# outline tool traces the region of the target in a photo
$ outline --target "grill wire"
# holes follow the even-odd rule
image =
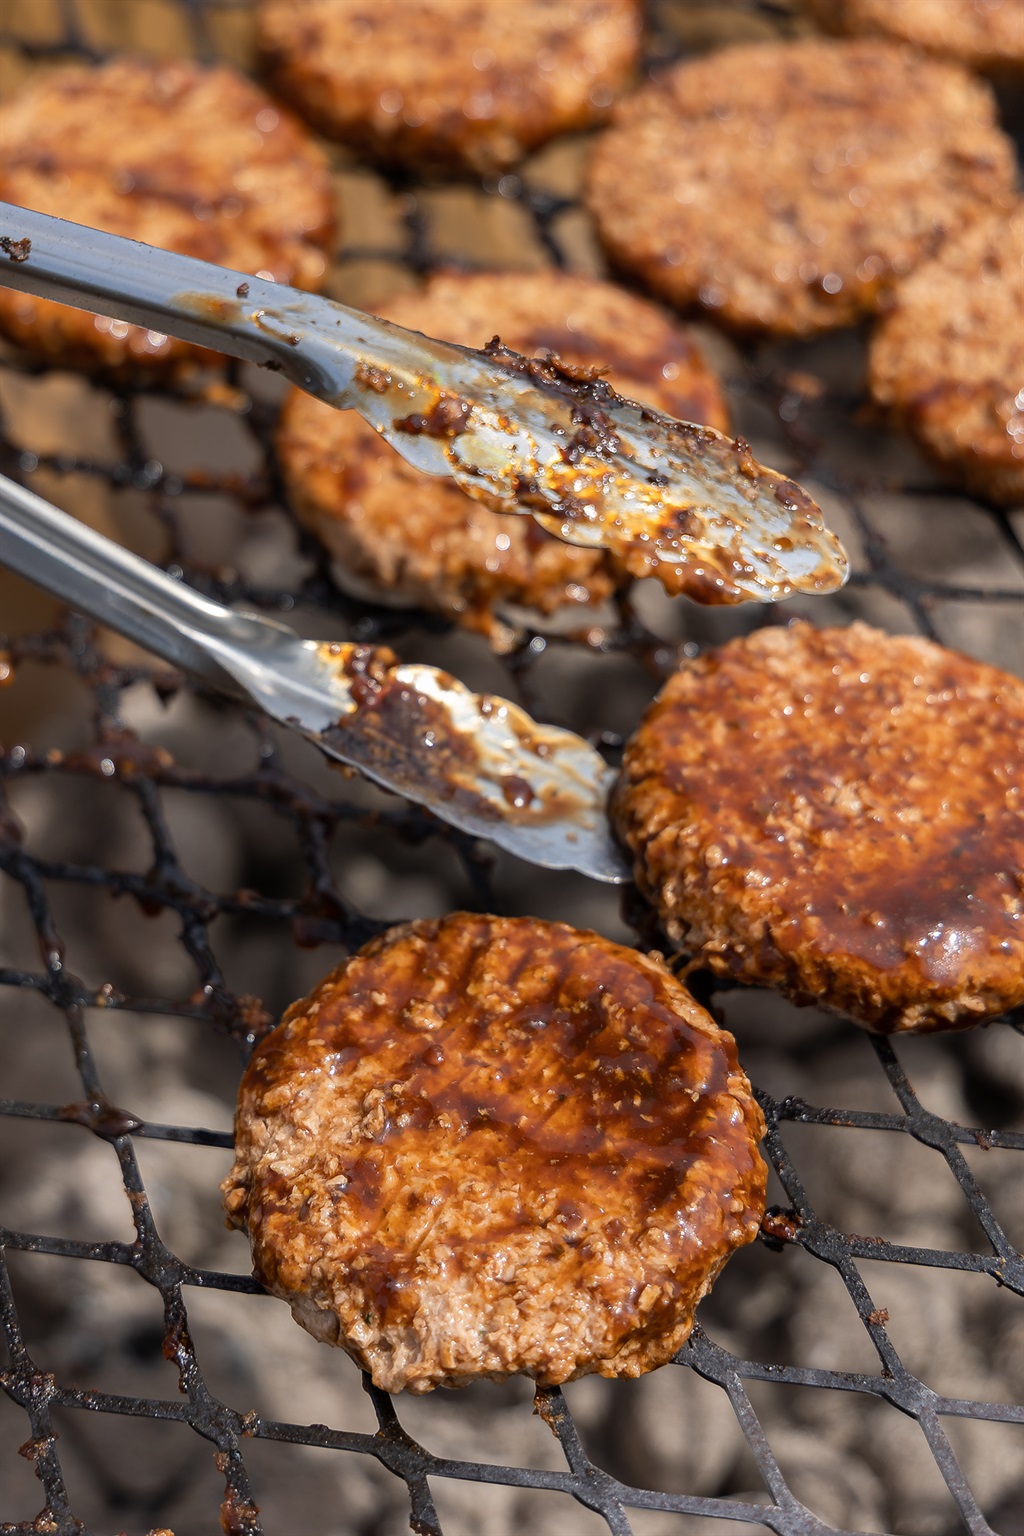
[[[810,1423],[828,1421],[836,1397],[854,1395],[858,1413],[847,1458],[853,1487],[869,1473],[856,1442],[874,1412],[911,1419],[946,1492],[926,1515],[884,1513],[872,1526],[930,1536],[1020,1519],[1012,1478],[983,1504],[951,1446],[956,1421],[1020,1426],[1024,1412],[1008,1403],[933,1389],[954,1344],[935,1320],[934,1353],[911,1368],[898,1353],[899,1329],[878,1301],[898,1266],[979,1275],[990,1293],[1024,1291],[1024,1264],[992,1207],[987,1171],[996,1153],[1024,1150],[1024,1137],[1007,1129],[969,1129],[943,1111],[961,1086],[977,1116],[1007,1125],[1017,1096],[998,1066],[1022,1025],[1011,1018],[959,1037],[889,1042],[803,1010],[699,976],[697,992],[737,1032],[744,1061],[774,1062],[760,1091],[776,1198],[755,1248],[735,1258],[670,1372],[694,1373],[728,1401],[739,1452],[712,1492],[637,1485],[616,1444],[645,1384],[588,1383],[536,1392],[535,1407],[558,1441],[559,1460],[506,1466],[498,1440],[481,1460],[431,1452],[433,1415],[474,1446],[471,1419],[499,1403],[496,1425],[529,1415],[529,1396],[513,1384],[398,1404],[363,1381],[377,1424],[355,1429],[274,1419],[209,1384],[222,1368],[190,1318],[203,1291],[232,1294],[252,1352],[262,1349],[261,1287],[245,1273],[198,1267],[164,1241],[138,1155],[150,1142],[216,1149],[226,1172],[230,1133],[152,1119],[108,1099],[110,1049],[96,1047],[112,1019],[172,1021],[194,1053],[234,1046],[233,1068],[211,1055],[211,1076],[233,1072],[293,991],[265,1002],[246,989],[244,967],[222,963],[226,939],[300,947],[308,980],[408,911],[353,897],[345,860],[391,860],[412,876],[447,858],[462,902],[483,910],[536,909],[535,892],[510,863],[418,810],[338,779],[256,717],[221,701],[196,701],[179,676],[140,660],[74,615],[58,614],[49,630],[18,633],[5,653],[15,679],[57,675],[63,698],[86,699],[92,726],[77,746],[5,749],[1,765],[19,810],[4,809],[2,852],[13,960],[2,972],[8,1037],[44,1036],[58,1081],[56,1018],[65,1019],[81,1096],[63,1106],[14,1097],[0,1103],[6,1117],[60,1128],[57,1155],[73,1184],[87,1130],[110,1145],[131,1214],[132,1241],[4,1229],[2,1314],[9,1358],[3,1380],[46,1504],[30,1517],[31,1482],[19,1480],[21,1504],[0,1530],[67,1533],[161,1523],[181,1489],[180,1424],[202,1437],[211,1504],[190,1530],[220,1528],[233,1536],[302,1529],[364,1533],[489,1531],[485,1490],[446,1519],[445,1485],[456,1482],[538,1491],[517,1529],[576,1531],[567,1494],[612,1533],[712,1532],[723,1518],[793,1536],[844,1529],[803,1504],[786,1473],[787,1389],[813,1389]],[[813,483],[857,558],[850,588],[836,599],[755,613],[683,614],[669,637],[639,601],[586,643],[525,632],[502,660],[505,690],[543,712],[548,666],[627,667],[633,719],[640,663],[654,682],[701,644],[803,611],[821,624],[861,615],[1015,664],[1024,550],[1012,518],[953,497],[872,423],[854,421],[849,338],[728,353],[729,391],[738,427]],[[246,370],[234,369],[206,414],[229,411],[246,436],[245,468],[172,468],[152,456],[153,405],[170,397],[129,387],[109,397],[116,453],[25,447],[15,409],[0,431],[0,467],[69,505],[96,484],[144,505],[162,530],[164,563],[211,596],[283,613],[307,632],[389,641],[434,660],[451,637],[437,618],[376,608],[339,595],[317,550],[302,542],[295,580],[260,579],[195,556],[197,516],[213,497],[246,532],[283,499],[269,442],[278,396]],[[178,1370],[179,1395],[138,1395],[83,1386],[81,1360],[53,1354],[29,1255],[119,1267],[154,1289],[163,1308],[156,1349]],[[941,1247],[848,1232],[816,1190],[824,1136],[834,1161],[857,1164],[868,1132],[886,1143],[874,1162],[881,1211],[909,1143],[920,1149],[925,1192],[953,1174],[962,1204]],[[74,974],[62,930],[84,907],[119,899],[153,916],[172,914],[195,981],[190,987],[87,981]],[[808,1362],[766,1363],[742,1317],[741,1290],[762,1285],[790,1296],[782,1315],[808,1293],[792,1276],[801,1252],[839,1276]],[[358,302],[364,263],[415,275],[461,255],[438,235],[432,190],[393,181],[399,244],[362,243],[345,210],[338,296]],[[528,238],[533,262],[587,269],[576,196],[548,189],[528,169],[472,193]],[[23,65],[55,56],[103,57],[117,23],[129,45],[146,43],[121,6],[62,0],[56,33],[13,10],[0,45]],[[217,895],[190,872],[169,807],[187,801],[244,822],[254,847],[246,886]],[[96,1457],[89,1518],[65,1467],[81,1413],[105,1415],[115,1439],[129,1420],[152,1421],[161,1433],[143,1442],[158,1481],[141,1494]],[[801,29],[788,5],[676,6],[665,0],[652,18],[652,57],[671,58],[731,17],[746,36]],[[161,0],[135,14],[174,13],[186,45],[198,58],[239,57],[245,0]],[[145,737],[137,701],[156,694],[174,721],[180,708],[235,742],[226,764],[208,753],[190,767]],[[855,1059],[858,1092],[870,1075],[879,1109],[826,1108],[785,1089],[806,1080],[806,1062]],[[268,1443],[336,1453],[315,1486],[336,1488],[338,1504],[300,1518],[310,1459],[289,1462],[288,1482],[256,1453]],[[375,1462],[406,1485],[406,1510],[345,1507],[352,1459]],[[116,795],[134,805],[147,854],[133,871],[105,841]],[[566,919],[615,922],[585,881],[547,876]],[[285,828],[301,854],[302,889],[287,891],[259,847],[278,844]],[[79,852],[49,853],[39,799],[76,825]],[[8,405],[43,379],[26,361],[7,357],[0,378]],[[748,1021],[760,1007],[797,1043],[770,1056]],[[855,1318],[863,1369],[838,1369],[829,1344]],[[44,1163],[30,1151],[17,1211],[45,1197]],[[599,691],[584,727],[613,756],[621,738],[602,724]],[[668,1427],[681,1456],[700,1430],[691,1408]],[[258,1509],[271,1483],[292,1519],[265,1526]],[[658,943],[648,915],[625,913],[643,943]],[[948,542],[942,561],[923,554],[922,534]],[[86,966],[99,977],[108,961],[101,942]],[[339,1378],[356,1370],[339,1352],[329,1362]],[[475,650],[467,665],[495,667]],[[901,539],[900,515],[917,533]]]

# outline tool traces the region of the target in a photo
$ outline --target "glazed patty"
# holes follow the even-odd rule
[[[1007,507],[1024,504],[1024,204],[1018,201],[1012,211],[999,207],[948,236],[935,257],[921,264],[896,290],[872,340],[868,359],[871,394],[951,475],[976,494]]]
[[[727,1033],[721,1031],[659,961],[562,924],[458,913],[391,929],[326,978],[257,1049],[243,1078],[236,1121],[236,1163],[223,1188],[230,1222],[249,1231],[256,1273],[316,1338],[345,1348],[382,1389],[419,1392],[522,1372],[550,1385],[587,1373],[633,1377],[669,1359],[689,1335],[694,1308],[733,1249],[753,1239],[764,1209],[765,1169],[756,1147],[764,1125]]]
[[[971,67],[998,74],[1009,73],[1019,74],[1024,67],[1024,25],[1018,0],[902,0],[896,5],[890,0],[811,0],[811,9],[823,25],[836,32],[852,36],[881,36],[903,41],[927,51],[958,59]]]
[[[353,412],[339,412],[296,390],[287,401],[278,432],[278,450],[291,505],[346,572],[398,601],[425,606],[496,637],[502,630],[494,606],[511,602],[544,614],[599,603],[622,579],[603,552],[569,545],[542,530],[531,517],[494,513],[468,497],[448,480],[423,475],[408,464]],[[416,331],[465,345],[482,346],[497,332],[510,347],[530,355],[547,348],[569,363],[607,367],[614,388],[676,417],[726,428],[727,416],[719,384],[684,331],[666,320],[653,306],[603,282],[559,273],[436,274],[421,292],[400,294],[381,309],[384,317]]]
[[[635,857],[636,876],[673,940],[719,974],[777,988],[799,1002],[817,1002],[850,1014],[876,1031],[928,1030],[975,1023],[1024,1000],[1024,830],[1020,768],[1024,686],[1015,678],[920,638],[887,635],[861,624],[820,631],[800,622],[786,629],[766,628],[703,655],[670,679],[629,742],[612,806],[616,829]]]
[[[418,0],[264,0],[259,12],[259,46],[276,86],[325,133],[389,161],[425,168],[463,167],[480,172],[508,166],[556,133],[583,127],[600,118],[632,75],[639,47],[640,17],[636,0]]]
[[[851,323],[878,305],[881,292],[933,250],[940,236],[1014,186],[1013,146],[997,126],[995,102],[989,87],[954,64],[928,59],[888,42],[807,40],[735,47],[677,66],[619,106],[612,127],[599,139],[589,173],[588,200],[610,258],[680,307],[700,305],[729,325],[746,330],[805,335]]]
[[[289,116],[252,83],[225,68],[204,68],[192,63],[121,59],[100,67],[73,65],[40,77],[2,108],[3,153],[0,157],[0,195],[4,200],[231,268],[308,289],[317,289],[324,274],[334,226],[331,186],[324,155]],[[0,328],[13,340],[51,362],[88,368],[165,367],[212,354],[157,333],[0,288]]]

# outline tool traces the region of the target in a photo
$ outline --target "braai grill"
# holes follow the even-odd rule
[[[1004,1128],[1020,1105],[1019,1021],[923,1040],[872,1040],[849,1023],[696,977],[696,989],[734,1031],[768,1119],[766,1152],[777,1177],[760,1242],[731,1262],[677,1363],[638,1383],[585,1382],[537,1392],[538,1426],[523,1382],[396,1402],[364,1383],[376,1422],[364,1412],[347,1357],[312,1344],[248,1275],[242,1238],[217,1238],[217,1183],[230,1161],[229,1104],[246,1049],[319,973],[394,920],[457,905],[559,917],[616,931],[619,896],[573,875],[539,876],[409,805],[341,779],[254,714],[202,695],[65,613],[44,630],[31,617],[5,653],[16,733],[1,758],[13,805],[2,826],[10,946],[5,983],[8,1203],[2,1307],[7,1346],[5,1531],[215,1530],[233,1533],[534,1531],[703,1532],[722,1518],[789,1534],[872,1528],[925,1533],[1009,1531],[1020,1509],[1019,1408],[1012,1406],[1013,1294],[1024,1292],[1024,1265],[1006,1230],[1024,1137]],[[897,440],[855,416],[859,340],[851,337],[727,353],[734,421],[764,459],[808,480],[855,560],[850,588],[834,597],[742,612],[668,608],[643,591],[581,637],[527,631],[499,661],[431,616],[370,606],[335,590],[322,555],[286,521],[271,448],[275,381],[237,368],[200,404],[145,387],[117,391],[4,359],[0,469],[82,515],[114,508],[123,534],[217,601],[255,605],[310,634],[392,643],[404,659],[435,661],[590,735],[610,759],[661,675],[705,644],[800,613],[821,624],[857,617],[929,635],[1010,668],[1019,663],[1022,543],[1013,521],[944,490]],[[478,189],[386,182],[341,156],[346,235],[330,291],[354,304],[440,263],[587,267],[591,247],[571,183],[575,152],[556,150]],[[146,9],[63,0],[52,33],[29,5],[10,4],[4,47],[19,64],[147,45],[245,61],[245,0],[161,0]],[[651,20],[653,56],[669,59],[711,30],[754,36],[798,25],[786,6],[697,7],[663,0]],[[218,1107],[222,1129],[199,1129],[188,1105]],[[628,910],[639,943],[659,943],[646,915]],[[182,1107],[171,1124],[149,1104]],[[101,417],[114,441],[89,438]]]

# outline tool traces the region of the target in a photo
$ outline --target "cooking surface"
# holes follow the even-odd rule
[[[64,618],[38,593],[5,577],[0,590],[11,630],[5,759],[13,819],[5,823],[5,1136],[9,1367],[1,1519],[26,1529],[45,1502],[59,1531],[213,1531],[393,1536],[409,1527],[456,1536],[713,1533],[716,1518],[788,1532],[871,1530],[922,1536],[1021,1529],[1020,1349],[1019,1166],[1024,1051],[1012,1025],[897,1042],[873,1041],[853,1024],[757,991],[705,991],[731,1029],[766,1112],[773,1216],[722,1275],[679,1362],[633,1383],[588,1380],[538,1394],[523,1380],[412,1400],[364,1393],[355,1365],[307,1337],[251,1279],[245,1239],[223,1229],[217,1186],[231,1164],[231,1116],[246,1044],[350,950],[394,921],[464,907],[569,920],[623,941],[660,942],[618,892],[570,875],[538,873],[329,768],[312,749],[234,708],[179,688],[123,642]],[[702,325],[699,337],[724,373],[735,425],[762,460],[808,485],[855,560],[844,592],[763,610],[701,610],[640,584],[635,612],[607,610],[571,641],[528,632],[501,657],[437,620],[340,597],[283,511],[266,445],[281,396],[272,377],[243,369],[197,404],[164,392],[114,393],[72,373],[40,373],[10,355],[0,374],[2,469],[221,599],[256,601],[312,637],[390,644],[404,660],[444,666],[474,689],[520,698],[533,715],[603,736],[610,758],[679,654],[798,614],[822,626],[861,618],[896,632],[920,632],[1015,671],[1023,650],[1021,525],[946,489],[907,443],[872,424],[863,409],[864,337],[735,348]],[[391,295],[438,262],[601,271],[591,227],[577,200],[584,141],[563,140],[487,186],[394,184],[332,150],[345,234],[328,292],[355,305]],[[203,53],[246,66],[252,18],[232,0],[75,1],[59,9],[7,0],[3,56],[9,89],[41,64],[75,18],[85,45]],[[653,54],[800,29],[787,6],[664,4],[658,5]]]

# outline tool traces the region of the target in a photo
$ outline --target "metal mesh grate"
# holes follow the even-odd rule
[[[260,1287],[211,1240],[174,1242],[173,1199],[217,1201],[209,1148],[226,1164],[230,1133],[163,1121],[147,1109],[168,1070],[229,1102],[242,1058],[286,1003],[337,958],[420,904],[549,913],[626,934],[612,897],[571,876],[536,879],[420,811],[345,780],[252,714],[192,694],[178,678],[66,614],[40,633],[37,605],[8,649],[14,731],[48,744],[8,748],[1,759],[12,802],[1,829],[11,955],[3,974],[10,1079],[25,1095],[5,1099],[16,1231],[6,1227],[2,1301],[12,1433],[46,1497],[37,1517],[30,1478],[10,1475],[5,1531],[213,1530],[231,1533],[509,1531],[709,1532],[718,1518],[795,1534],[865,1527],[934,1536],[1019,1523],[1020,1457],[992,1426],[1024,1424],[1009,1400],[1023,1329],[1004,1298],[1024,1290],[1024,1266],[995,1210],[1012,1217],[1024,1137],[1008,1130],[1024,1079],[1013,1020],[947,1039],[872,1041],[841,1021],[702,978],[704,999],[736,1034],[766,1115],[776,1198],[757,1245],[732,1261],[676,1364],[637,1384],[590,1381],[536,1393],[536,1407],[557,1440],[529,1441],[529,1397],[512,1384],[405,1403],[364,1384],[377,1422],[362,1423],[345,1356],[318,1349],[332,1423],[303,1423],[253,1408],[245,1357],[267,1355],[280,1402],[298,1400],[310,1342],[285,1318],[295,1356],[275,1356]],[[670,608],[645,589],[583,643],[525,631],[500,663],[434,618],[370,607],[337,594],[320,555],[286,520],[269,440],[278,401],[273,382],[237,369],[201,399],[103,387],[4,362],[2,468],[126,538],[216,597],[283,611],[307,633],[379,638],[520,697],[534,711],[586,730],[610,752],[679,654],[800,610],[821,624],[854,616],[927,634],[1010,667],[1019,657],[1022,544],[1012,520],[945,492],[906,447],[857,415],[861,338],[736,350],[714,340],[737,423],[765,458],[814,483],[857,562],[852,585],[836,598],[757,613]],[[571,144],[479,188],[388,183],[338,154],[347,235],[329,291],[353,303],[443,261],[594,267],[594,249],[573,189],[579,155]],[[1,45],[14,77],[57,54],[102,55],[118,40],[246,63],[248,17],[242,0],[65,0],[52,14],[12,3]],[[804,25],[786,6],[664,4],[654,13],[652,55]],[[148,1326],[132,1302],[89,1311],[94,1273],[119,1269],[163,1309]],[[243,1296],[230,1319],[242,1361],[226,1362],[201,1311],[202,1292]],[[116,1192],[119,1173],[134,1235],[111,1240],[112,1207],[78,1195],[94,1177]],[[128,1420],[160,1428],[143,1442],[149,1480],[126,1475]],[[134,1360],[153,1390],[98,1390],[105,1371]],[[185,1149],[169,1175],[147,1152],[159,1142]],[[269,1445],[334,1453],[277,1462],[262,1455]],[[68,1070],[59,1021],[65,1019],[77,1084],[59,1108]],[[149,1076],[125,1077],[120,1058],[141,1059],[153,1039]],[[971,1287],[969,1302],[946,1305],[941,1276]],[[221,824],[232,827],[234,859],[210,854]],[[658,942],[644,913],[624,914],[643,943]],[[220,518],[230,527],[231,558],[209,527]],[[393,1478],[353,1480],[371,1461]],[[491,1485],[460,1503],[452,1488]],[[244,1242],[225,1251],[244,1270]],[[185,1450],[174,1423],[196,1432]]]

